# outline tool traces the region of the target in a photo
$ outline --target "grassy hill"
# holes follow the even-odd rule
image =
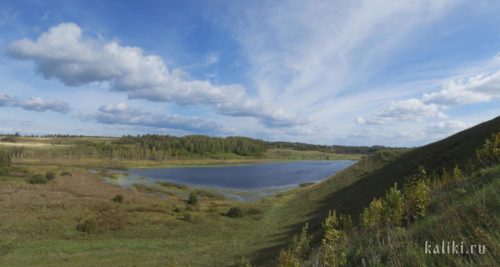
[[[500,116],[492,120],[483,123],[442,140],[425,146],[409,150],[380,151],[327,180],[304,190],[294,193],[285,205],[289,214],[299,214],[305,219],[301,222],[289,226],[291,232],[298,233],[306,221],[312,234],[318,233],[325,218],[330,210],[335,210],[339,213],[351,215],[355,222],[359,219],[359,215],[370,203],[373,199],[383,197],[389,188],[396,183],[401,187],[411,175],[417,174],[419,166],[423,166],[431,175],[438,176],[444,167],[449,173],[456,164],[464,168],[469,168],[476,154],[476,150],[481,147],[487,138],[500,131]],[[494,183],[497,187],[489,190],[490,197],[498,195],[498,180]],[[256,260],[260,264],[270,261],[263,254]],[[490,175],[494,178],[499,178],[498,170]],[[285,246],[269,248],[275,252]],[[455,202],[449,205],[461,206],[461,204]],[[498,202],[496,202],[496,210],[498,214]],[[315,241],[319,241],[318,236]]]

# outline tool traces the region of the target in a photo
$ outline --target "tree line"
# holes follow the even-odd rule
[[[183,158],[211,158],[224,159],[236,156],[255,157],[262,157],[264,152],[270,149],[288,149],[304,151],[317,151],[346,154],[366,154],[386,148],[382,147],[366,147],[334,146],[287,142],[271,142],[245,137],[236,136],[232,137],[213,137],[202,135],[190,135],[181,137],[165,135],[149,135],[128,135],[117,138],[91,138],[79,136],[63,135],[44,136],[52,138],[49,143],[63,145],[42,149],[37,149],[19,146],[9,148],[11,156],[15,158],[60,158],[73,159],[90,158],[124,160],[161,160]],[[1,141],[16,142],[18,136],[3,137]]]

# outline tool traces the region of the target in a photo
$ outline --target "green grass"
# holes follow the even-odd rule
[[[86,170],[90,166],[102,166],[110,162],[104,163],[90,159],[81,161],[43,161],[39,159],[16,161],[8,176],[0,180],[0,266],[218,266],[231,266],[243,256],[258,266],[271,265],[280,249],[286,247],[294,234],[299,232],[304,223],[308,222],[312,233],[318,233],[321,223],[330,209],[353,215],[354,219],[374,197],[380,197],[395,182],[401,185],[407,176],[416,172],[420,164],[432,171],[443,166],[451,168],[455,164],[465,164],[487,137],[500,129],[500,117],[490,121],[441,141],[419,148],[408,150],[379,151],[329,179],[311,186],[298,188],[252,203],[241,204],[199,193],[200,199],[196,206],[186,204],[187,196],[170,195],[161,191],[184,190],[173,185],[153,185],[154,190],[132,190],[109,184]],[[395,231],[392,235],[410,248],[419,249],[419,240],[428,232],[430,237],[451,237],[459,233],[436,227],[449,224],[455,215],[474,226],[484,221],[473,218],[480,216],[478,206],[483,199],[487,199],[485,206],[488,210],[493,211],[495,224],[498,220],[498,179],[491,179],[491,183],[480,185],[474,183],[449,189],[450,213],[436,206],[433,214],[406,232]],[[95,233],[82,233],[75,228],[83,218],[96,217],[104,211],[117,215],[116,220],[124,220],[125,226],[120,230],[105,230]],[[71,171],[72,176],[59,176],[45,185],[29,185],[24,179],[32,173]],[[233,206],[240,206],[244,215],[240,218],[231,218],[224,215]],[[111,199],[118,194],[124,195],[124,203],[114,203]],[[112,162],[115,166],[130,164],[127,162]],[[407,256],[401,255],[402,259],[412,259],[412,255]],[[461,233],[465,237],[473,235],[465,231]],[[470,212],[470,216],[463,217],[464,212]],[[293,152],[289,157],[297,157],[297,153]],[[210,163],[219,161],[211,158]],[[492,239],[497,245],[499,239]],[[499,174],[495,168],[493,175]]]

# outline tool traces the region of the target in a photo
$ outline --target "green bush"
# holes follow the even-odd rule
[[[198,196],[196,192],[191,192],[188,200],[187,203],[191,205],[196,205],[198,202]]]
[[[320,250],[320,261],[323,266],[342,266],[347,263],[346,248],[348,240],[348,234],[345,230],[350,228],[352,225],[352,221],[349,216],[343,215],[337,216],[335,209],[334,212],[330,211],[328,216],[325,220],[322,225],[324,233],[321,243]]]
[[[6,176],[10,174],[10,172],[8,168],[4,167],[0,167],[0,176]]]
[[[48,181],[52,180],[56,178],[56,173],[51,171],[48,171],[46,174],[46,178]]]
[[[29,178],[28,182],[31,184],[46,184],[48,183],[48,179],[44,175],[40,174],[34,174],[33,176]]]
[[[233,207],[225,214],[229,217],[236,218],[240,218],[244,216],[242,209],[239,207]]]
[[[112,199],[112,201],[118,203],[122,203],[124,202],[124,198],[123,195],[119,194],[115,195]]]
[[[91,219],[87,219],[77,225],[76,229],[81,232],[90,233],[94,233],[98,231],[98,225],[95,219],[89,218]]]
[[[398,189],[396,184],[393,185],[386,194],[383,202],[384,210],[384,218],[387,225],[392,226],[399,226],[402,222],[404,214],[404,203],[402,194],[400,190]]]

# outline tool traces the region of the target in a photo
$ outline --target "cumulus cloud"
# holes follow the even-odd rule
[[[247,96],[245,88],[239,85],[215,85],[208,81],[188,79],[181,70],[170,70],[159,56],[145,54],[140,47],[121,46],[117,41],[103,42],[97,39],[85,38],[80,27],[73,23],[62,23],[41,34],[36,40],[22,39],[11,43],[8,50],[9,54],[18,59],[34,61],[38,72],[48,79],[54,78],[69,86],[77,86],[92,83],[106,82],[111,84],[111,90],[115,91],[124,92],[132,99],[143,99],[151,101],[173,102],[183,105],[208,105],[220,114],[235,116],[255,117],[264,125],[272,127],[281,127],[304,123],[294,115],[286,113],[282,110],[274,107],[268,103],[262,103],[256,99],[251,99]],[[209,60],[214,63],[218,58],[213,56]]]
[[[421,98],[415,98],[393,101],[389,104],[380,112],[373,117],[368,119],[361,117],[355,118],[355,123],[359,125],[372,124],[383,124],[394,120],[405,121],[413,121],[431,117],[444,118],[448,116],[443,112],[451,106],[487,102],[500,97],[500,71],[494,71],[496,72],[484,73],[460,79],[447,81],[442,86],[441,90],[423,94]]]
[[[21,100],[13,96],[1,93],[0,96],[0,107],[5,106],[20,107],[26,110],[40,112],[50,111],[67,114],[71,109],[68,103],[58,100],[46,100],[42,98],[38,97],[31,98],[23,100]]]
[[[67,113],[71,110],[68,104],[68,103],[61,101],[58,100],[48,101],[38,97],[34,98],[30,98],[19,103],[19,104],[23,109],[41,112],[50,111],[62,113]]]
[[[383,112],[379,114],[379,118],[396,119],[405,121],[410,120],[410,121],[419,119],[425,117],[445,117],[445,115],[440,111],[440,107],[436,104],[432,103],[428,104],[419,99],[412,98],[412,99],[401,100],[397,101],[393,101]]]
[[[451,134],[463,130],[472,126],[471,124],[456,120],[446,120],[448,121],[444,121],[436,123],[430,124],[427,129],[427,132],[431,133],[440,134]]]
[[[424,94],[421,99],[426,103],[431,103],[443,105],[448,105],[467,104],[491,101],[492,97],[500,95],[500,71],[489,75],[479,75],[470,77],[464,80],[452,81],[445,83],[441,91]]]
[[[215,133],[217,134],[230,132],[231,130],[224,127],[218,123],[206,121],[202,119],[193,117],[187,117],[176,115],[164,115],[154,114],[130,107],[124,103],[101,106],[96,113],[81,116],[86,119],[92,119],[100,123],[107,124],[115,124],[141,126],[157,128],[177,129],[189,132],[210,133]]]

